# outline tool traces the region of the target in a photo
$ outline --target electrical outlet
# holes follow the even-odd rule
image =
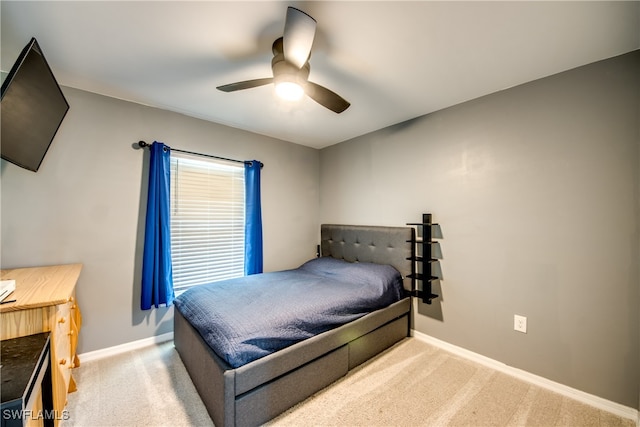
[[[524,333],[528,332],[527,331],[527,320],[526,316],[514,315],[514,330]]]

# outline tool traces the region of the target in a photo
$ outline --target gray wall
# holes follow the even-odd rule
[[[130,147],[136,140],[159,140],[178,148],[243,159],[257,158],[265,163],[262,180],[266,271],[292,267],[313,256],[320,222],[397,225],[420,220],[420,213],[430,211],[442,226],[442,297],[431,306],[419,305],[415,323],[417,330],[525,370],[634,408],[639,404],[639,223],[640,210],[639,95],[639,52],[520,86],[398,125],[319,151],[172,113],[64,87],[71,108],[38,174],[1,161],[1,268],[79,262],[85,265],[77,290],[84,317],[79,351],[86,352],[172,331],[172,308],[141,312],[138,308],[144,203],[148,154]],[[513,313],[528,316],[529,330],[526,335],[512,331]]]
[[[429,306],[420,303],[415,321],[416,330],[524,370],[634,408],[638,405],[639,363],[639,186],[640,51],[518,86],[321,150],[321,222],[396,225],[419,221],[423,212],[431,212],[442,228],[441,297]],[[528,334],[512,330],[514,313],[528,317]]]
[[[96,350],[172,331],[173,308],[144,311],[139,310],[141,262],[149,151],[134,150],[131,145],[139,140],[160,141],[177,148],[239,159],[257,159],[263,162],[262,180],[265,271],[294,267],[315,256],[318,229],[319,179],[319,154],[316,150],[169,112],[63,87],[71,107],[39,171],[35,173],[17,167],[3,160],[1,164],[1,266],[7,268],[80,262],[84,264],[77,288],[77,297],[85,320],[80,334],[79,353]]]

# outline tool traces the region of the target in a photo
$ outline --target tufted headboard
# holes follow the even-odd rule
[[[406,290],[411,290],[411,279],[407,278],[412,271],[412,263],[409,259],[413,254],[411,241],[415,232],[412,227],[395,227],[323,224],[321,224],[321,256],[328,256],[352,262],[358,261],[392,265],[399,271],[404,279],[404,286]]]

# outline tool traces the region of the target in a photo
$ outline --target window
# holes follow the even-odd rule
[[[171,244],[174,288],[176,292],[182,291],[192,286],[244,275],[244,234],[245,202],[244,165],[172,152],[170,160],[171,174]]]

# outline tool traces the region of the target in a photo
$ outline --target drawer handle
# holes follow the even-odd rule
[[[60,318],[58,322],[61,323],[61,324],[66,322],[66,320],[63,316],[62,318]]]
[[[65,365],[67,361],[65,360],[67,359],[61,359],[60,362],[61,365]]]

